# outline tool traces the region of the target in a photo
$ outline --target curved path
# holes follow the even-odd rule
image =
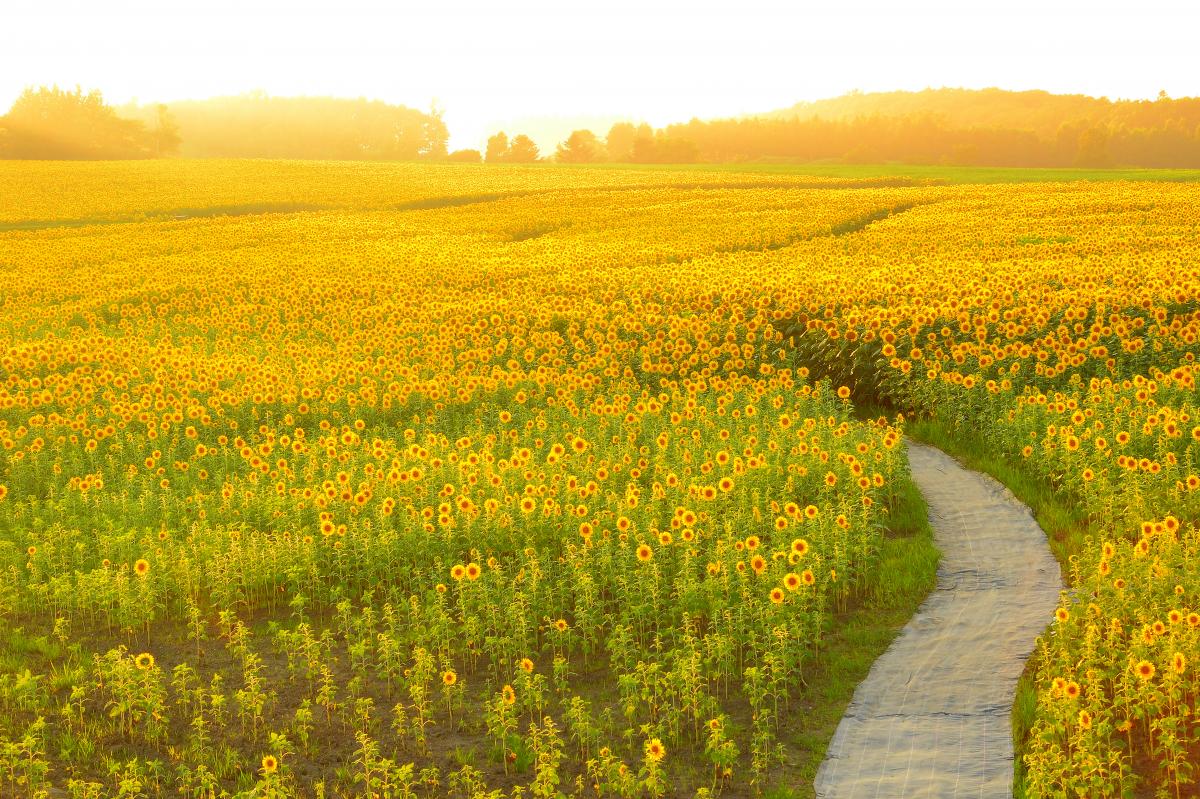
[[[1046,537],[1026,507],[995,479],[968,470],[940,450],[909,442],[908,449],[912,476],[928,503],[935,541],[942,554],[935,589],[857,688],[815,779],[816,796],[822,799],[907,799],[919,797],[1011,798],[1013,754],[1010,714],[1018,679],[1038,637],[1052,618],[1062,586],[1059,566],[1048,548]]]

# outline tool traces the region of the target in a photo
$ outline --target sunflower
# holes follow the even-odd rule
[[[1185,657],[1182,653],[1177,652],[1173,655],[1172,662],[1172,670],[1177,674],[1182,674],[1186,669],[1187,665],[1187,661]]]
[[[139,670],[146,671],[152,668],[155,664],[155,659],[151,653],[141,653],[135,657],[134,661],[135,665]]]
[[[473,581],[478,579],[481,574],[481,568],[477,563],[471,562],[466,565],[465,570],[465,575],[468,579]]]
[[[457,681],[457,674],[452,670],[447,670],[442,675],[442,682],[447,687],[455,685]]]
[[[659,762],[665,757],[666,751],[665,747],[659,738],[653,738],[645,742],[644,748],[645,754],[648,759],[654,762]]]
[[[461,564],[457,564],[452,567],[449,575],[456,581],[461,581],[465,576],[467,571],[465,566]]]
[[[134,565],[134,572],[140,576],[144,576],[148,574],[150,570],[150,563],[145,559],[138,559]]]
[[[653,550],[648,544],[642,544],[637,547],[636,554],[639,561],[646,562],[653,558]]]
[[[778,587],[774,587],[770,592],[769,596],[770,600],[773,604],[781,604],[785,597],[784,590]]]
[[[784,578],[783,582],[785,587],[790,591],[795,591],[801,586],[801,580],[800,576],[794,573],[788,573]]]
[[[750,559],[750,565],[756,574],[760,575],[765,571],[767,564],[765,559],[761,555],[756,555]]]
[[[534,669],[535,665],[531,659],[527,658],[523,658],[519,663],[519,667],[527,673],[532,673]]]
[[[262,758],[261,764],[262,766],[262,771],[264,775],[274,774],[277,771],[279,763],[277,758],[272,755],[267,755]]]
[[[1154,675],[1156,670],[1153,664],[1146,660],[1141,660],[1135,667],[1135,672],[1140,679],[1145,680],[1150,680]]]
[[[812,571],[806,569],[801,574],[801,579],[805,586],[812,586],[815,582],[815,576]]]
[[[1059,622],[1065,622],[1069,620],[1070,615],[1068,611],[1064,608],[1061,607],[1056,610],[1055,614],[1056,618]]]
[[[809,545],[807,541],[798,537],[797,539],[793,540],[791,544],[791,552],[802,558],[809,550]]]
[[[508,684],[503,686],[501,693],[502,699],[505,704],[510,706],[514,704],[516,699],[515,692],[512,686]]]
[[[569,628],[569,624],[564,619],[560,618],[553,623],[554,628],[561,633],[565,632]]]

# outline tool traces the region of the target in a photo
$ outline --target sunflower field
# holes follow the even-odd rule
[[[1086,534],[1054,541],[1071,587],[1031,661],[1037,704],[1022,750],[1021,789],[1028,796],[1196,795],[1200,741],[1200,409],[1195,390],[1200,329],[1200,188],[1166,182],[946,186],[904,178],[846,179],[727,172],[440,165],[161,161],[128,164],[0,164],[0,796],[98,797],[590,797],[755,796],[786,783],[805,709],[797,697],[841,615],[879,589],[881,556],[907,480],[903,420],[918,415],[972,435],[1066,497],[1086,520]]]

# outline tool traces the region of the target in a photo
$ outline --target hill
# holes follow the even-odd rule
[[[668,139],[690,143],[701,161],[767,160],[873,162],[1038,167],[1081,166],[1200,167],[1200,99],[1159,97],[1155,100],[1131,101],[1034,91],[977,90],[941,88],[915,92],[855,93],[743,118],[692,122],[671,125],[659,133]]]
[[[788,108],[755,115],[759,119],[818,119],[844,121],[874,116],[891,117],[934,116],[951,128],[1002,128],[1031,131],[1041,136],[1054,136],[1064,124],[1087,122],[1146,128],[1155,127],[1170,119],[1193,128],[1200,123],[1200,98],[1193,97],[1174,99],[1162,95],[1156,100],[1119,100],[1075,94],[1055,94],[1042,90],[1012,91],[995,88],[977,90],[957,88],[931,88],[920,91],[852,92],[838,97],[796,104]]]

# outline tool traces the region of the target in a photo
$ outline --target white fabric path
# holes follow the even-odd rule
[[[1010,714],[1018,679],[1036,640],[1052,619],[1062,585],[1059,566],[1050,552],[1045,536],[1028,509],[994,478],[967,470],[940,450],[907,442],[912,476],[928,504],[935,541],[942,554],[935,589],[857,688],[815,779],[818,799],[900,799],[964,797],[1008,799],[1012,796],[1013,754]]]

